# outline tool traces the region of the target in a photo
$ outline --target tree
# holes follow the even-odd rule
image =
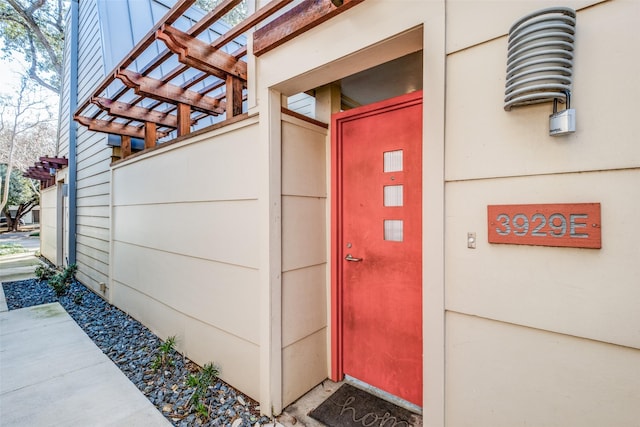
[[[24,168],[38,160],[40,156],[55,153],[55,123],[53,114],[36,89],[30,86],[27,79],[23,77],[19,88],[14,96],[3,95],[0,99],[0,162],[4,167],[3,172],[0,176],[0,185],[2,197],[0,199],[0,211],[8,212],[13,202],[28,203],[21,212],[22,216],[31,209],[28,205],[31,199],[30,192],[35,189],[35,185],[31,184],[28,189],[23,185],[12,186],[15,171],[21,178],[21,173],[13,170],[19,167]],[[13,193],[12,188],[16,191],[25,191],[24,197]],[[24,177],[27,183],[32,182]],[[10,220],[10,214],[6,218]]]
[[[4,59],[14,59],[16,55],[22,56],[27,65],[26,75],[36,83],[58,94],[60,85],[60,79],[62,72],[62,58],[64,35],[64,14],[69,4],[69,0],[3,0],[0,4],[0,37],[4,44],[3,49]]]
[[[6,164],[0,164],[0,177],[10,185],[1,187],[0,191],[3,201],[6,197],[7,202],[4,206],[3,211],[7,220],[8,231],[17,231],[19,224],[21,218],[39,204],[39,190],[30,179],[23,177],[21,172],[17,170],[13,170],[10,175],[10,179],[6,179],[8,168]],[[17,206],[16,214],[11,214],[10,206]]]

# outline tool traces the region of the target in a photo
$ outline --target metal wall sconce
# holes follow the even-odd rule
[[[509,32],[504,107],[507,112],[516,107],[553,101],[553,113],[550,117],[550,136],[556,136],[575,132],[575,110],[570,108],[570,102],[573,67],[576,15],[575,10],[564,7],[554,7],[537,11],[525,16],[513,24]],[[558,102],[564,103],[567,108],[562,111],[557,111]]]

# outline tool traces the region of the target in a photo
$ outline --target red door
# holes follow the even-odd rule
[[[333,286],[334,339],[333,343],[334,379],[340,379],[346,374],[422,407],[422,226],[421,222],[422,208],[422,91],[414,93],[334,115],[333,120],[333,251],[334,255]]]

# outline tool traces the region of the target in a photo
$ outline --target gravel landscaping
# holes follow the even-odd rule
[[[158,367],[158,357],[164,354],[161,349],[163,342],[139,322],[105,301],[78,282],[73,282],[66,295],[58,297],[45,281],[25,280],[2,283],[9,310],[49,303],[59,302],[69,314],[95,343],[175,426],[215,426],[254,427],[272,423],[267,417],[260,417],[258,404],[229,385],[218,379],[204,389],[192,384],[201,371],[200,367],[173,350],[167,352],[167,362],[164,367]],[[196,406],[197,400],[191,397],[199,392],[201,405]]]

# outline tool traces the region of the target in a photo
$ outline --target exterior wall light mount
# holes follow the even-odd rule
[[[555,136],[567,134],[575,131],[575,110],[570,109],[570,98],[573,70],[576,15],[575,10],[565,7],[553,7],[540,10],[527,15],[513,24],[509,31],[504,106],[505,111],[510,111],[512,108],[553,101],[554,109],[550,118],[550,135]],[[567,109],[557,112],[557,102],[566,103]]]

